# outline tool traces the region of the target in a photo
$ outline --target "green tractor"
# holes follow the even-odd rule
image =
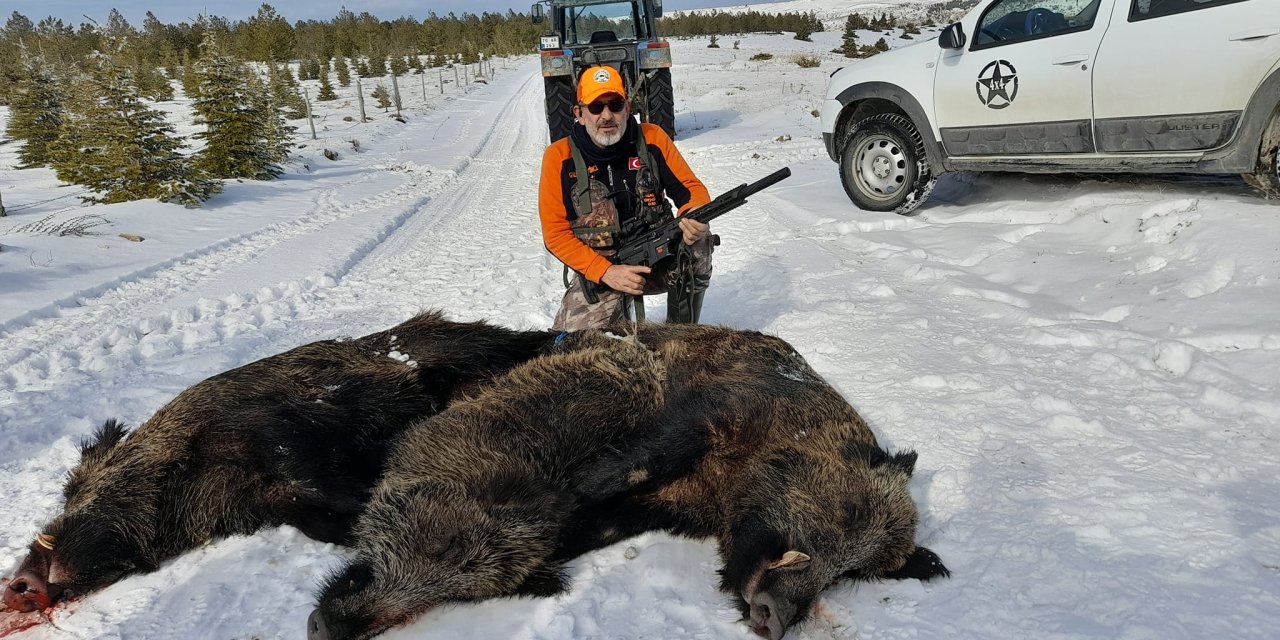
[[[535,24],[548,23],[547,33],[540,40],[541,68],[544,79],[546,117],[551,141],[568,136],[574,123],[571,107],[576,103],[576,83],[583,70],[593,66],[606,65],[618,69],[632,103],[633,112],[639,113],[642,121],[659,125],[674,138],[675,120],[670,51],[668,43],[657,36],[656,25],[662,11],[661,0],[546,0],[532,6],[531,18]]]

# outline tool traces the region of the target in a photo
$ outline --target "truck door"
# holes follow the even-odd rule
[[[993,0],[972,21],[963,25],[969,40],[967,48],[943,51],[935,77],[935,114],[948,156],[1072,154],[1093,152],[1091,69],[1111,13],[1098,11],[1104,6],[1109,10],[1115,0]]]
[[[1270,68],[1280,59],[1280,0],[1117,0],[1108,35],[1099,52],[1095,71],[1095,113],[1099,150],[1108,152],[1185,151],[1212,149],[1227,144],[1248,101]]]

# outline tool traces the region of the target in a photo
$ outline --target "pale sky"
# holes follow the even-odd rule
[[[213,2],[178,0],[110,0],[106,1],[72,0],[8,0],[1,5],[0,27],[15,10],[36,22],[50,14],[73,25],[85,22],[85,15],[99,22],[104,21],[111,8],[116,8],[135,26],[140,26],[148,10],[165,23],[191,22],[199,14],[217,15],[236,20],[251,17],[263,3],[259,0],[236,0]],[[407,15],[420,19],[433,10],[439,15],[488,12],[504,13],[510,8],[527,14],[533,0],[435,0],[427,2],[420,0],[376,0],[361,2],[347,2],[336,0],[280,0],[268,3],[281,15],[292,22],[302,19],[328,20],[334,17],[343,6],[358,14],[366,10],[384,21]],[[693,8],[750,4],[750,0],[666,0],[663,8],[668,11]]]

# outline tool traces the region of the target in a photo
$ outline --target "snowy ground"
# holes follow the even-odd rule
[[[698,39],[675,42],[678,144],[714,193],[788,165],[795,175],[714,224],[723,239],[703,319],[784,336],[866,416],[885,445],[920,452],[913,488],[922,512],[919,541],[937,551],[955,574],[949,580],[837,586],[825,593],[816,618],[789,638],[1160,639],[1273,638],[1280,606],[1280,206],[1260,199],[1236,178],[947,176],[913,219],[861,211],[851,206],[823,149],[815,115],[827,74],[850,61],[830,54],[840,34],[825,32],[808,45],[784,36],[723,37],[717,50]],[[406,81],[406,124],[380,116],[361,126],[325,105],[320,133],[278,182],[233,184],[201,211],[150,202],[81,208],[46,170],[15,171],[15,145],[0,146],[0,192],[12,215],[0,220],[0,571],[10,575],[41,525],[59,509],[61,478],[76,462],[76,443],[107,417],[138,424],[182,389],[210,375],[309,341],[385,328],[424,308],[526,328],[549,326],[561,289],[561,269],[542,249],[534,207],[538,165],[546,140],[535,60],[501,62],[489,84],[429,89],[425,105],[414,78]],[[25,639],[166,638],[254,639],[302,637],[315,584],[344,554],[287,528],[218,542],[54,612],[53,623],[17,635]],[[573,592],[555,599],[498,601],[438,610],[385,638],[681,638],[746,640],[752,636],[716,588],[714,545],[653,534],[591,554],[572,563]],[[111,221],[89,237],[60,237],[14,231],[53,213],[55,222],[90,213]],[[799,52],[822,54],[822,67],[801,70],[788,57]],[[319,157],[326,146],[343,153],[335,163]],[[776,54],[769,62],[747,60],[761,50]]]

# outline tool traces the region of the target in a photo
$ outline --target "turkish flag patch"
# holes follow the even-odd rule
[[[639,170],[641,166],[640,161],[638,157],[633,157],[628,159],[628,170]]]

